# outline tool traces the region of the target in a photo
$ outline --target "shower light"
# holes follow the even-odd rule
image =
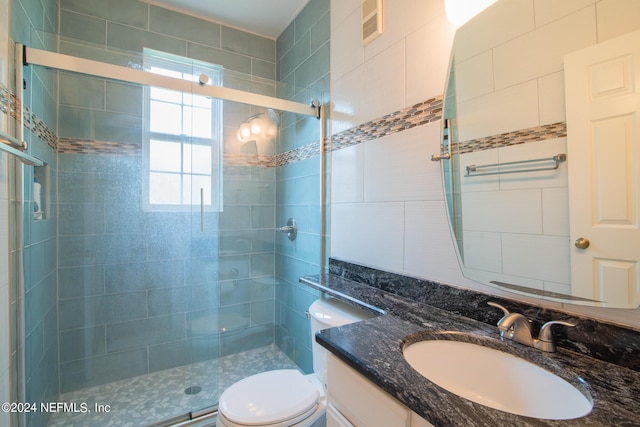
[[[246,141],[251,135],[251,128],[249,124],[245,122],[241,125],[239,130],[240,138],[241,141]]]
[[[242,123],[237,131],[236,136],[239,141],[244,143],[250,140],[257,140],[266,138],[271,139],[277,135],[277,129],[280,122],[280,117],[278,113],[272,109],[267,109],[266,113],[260,113],[252,116]]]
[[[252,135],[258,135],[262,133],[264,128],[263,124],[263,120],[259,117],[254,117],[256,118],[251,119],[249,123]]]
[[[445,0],[445,10],[448,20],[458,28],[495,2],[497,0]]]

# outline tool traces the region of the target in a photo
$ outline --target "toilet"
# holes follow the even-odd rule
[[[327,351],[315,341],[315,333],[320,330],[339,326],[373,317],[374,315],[333,298],[315,300],[309,308],[309,316],[311,323],[312,351],[314,374],[304,375],[295,369],[273,370],[251,376],[234,383],[223,392],[219,400],[217,425],[228,427],[245,427],[249,426],[270,427],[315,427],[324,424],[327,402],[324,389],[326,382]]]

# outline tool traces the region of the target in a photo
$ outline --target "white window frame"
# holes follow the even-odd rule
[[[143,185],[142,206],[145,211],[189,212],[196,209],[211,212],[219,212],[223,211],[222,196],[223,141],[222,110],[222,101],[213,98],[209,99],[211,116],[210,121],[210,135],[187,135],[185,131],[199,124],[194,120],[186,121],[185,117],[197,110],[201,112],[208,108],[202,106],[202,95],[174,92],[174,96],[182,101],[165,101],[152,98],[154,90],[146,85],[144,89],[145,133],[143,140]],[[146,71],[173,76],[198,83],[200,74],[205,74],[208,78],[208,85],[222,86],[222,67],[215,65],[149,49],[144,49],[144,67]],[[161,132],[152,128],[152,102],[174,106],[179,105],[181,132]],[[170,203],[152,202],[153,174],[180,177],[175,200]],[[177,168],[152,169],[153,146],[155,142],[157,146],[162,143],[177,144],[179,160]],[[198,146],[210,147],[211,157],[209,171],[194,171],[195,161],[190,156]],[[206,184],[196,189],[191,180],[209,176],[210,192],[201,190]],[[200,106],[195,105],[200,102]]]

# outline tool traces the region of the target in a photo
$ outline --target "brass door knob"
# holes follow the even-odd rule
[[[586,249],[589,247],[590,243],[588,239],[583,237],[579,237],[575,242],[575,244],[576,248],[581,249]]]

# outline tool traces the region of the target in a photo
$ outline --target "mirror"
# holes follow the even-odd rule
[[[574,122],[569,109],[582,102],[565,96],[565,57],[615,40],[640,28],[640,2],[594,1],[555,2],[536,0],[500,0],[458,29],[453,43],[449,74],[444,96],[442,152],[433,159],[441,160],[446,199],[452,229],[464,275],[476,281],[516,293],[566,303],[603,307],[637,308],[640,300],[640,239],[629,243],[635,253],[621,261],[601,262],[605,257],[576,267],[577,258],[598,248],[573,237],[576,216],[583,214],[569,204],[577,198],[575,181],[591,182],[589,177],[575,177],[570,172],[576,170],[576,144],[571,138]],[[595,286],[586,282],[572,283],[578,268],[611,281]],[[636,154],[640,143],[634,126],[630,140]],[[637,200],[630,215],[638,222]],[[630,186],[637,197],[638,176]],[[631,171],[638,171],[637,154]]]

